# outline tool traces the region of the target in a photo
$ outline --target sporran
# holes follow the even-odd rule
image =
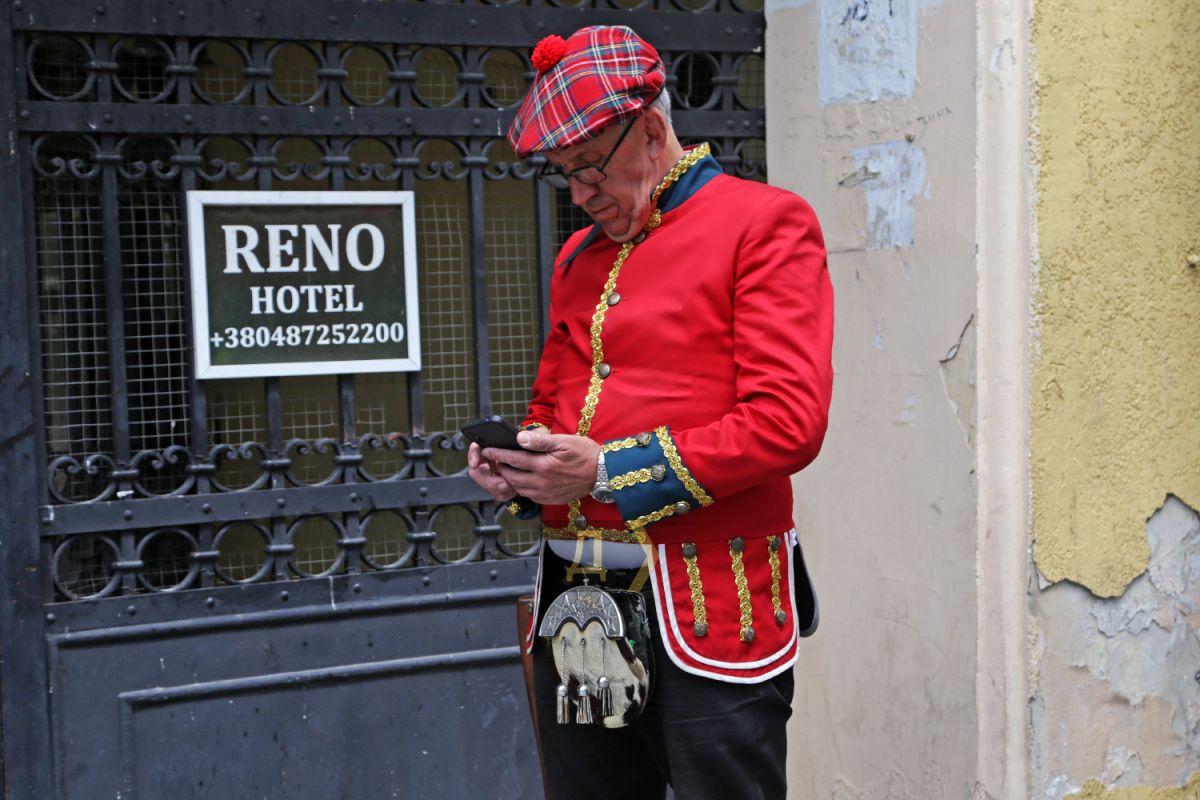
[[[652,652],[649,644],[650,628],[644,596],[639,592],[604,589],[586,584],[568,589],[549,605],[538,630],[551,650],[560,679],[557,689],[557,721],[561,724],[596,724],[609,728],[621,728],[633,722],[646,707],[651,687]]]

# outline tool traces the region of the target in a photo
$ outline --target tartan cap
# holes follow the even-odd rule
[[[659,94],[665,82],[665,68],[657,50],[626,26],[590,26],[578,30],[565,40],[557,36],[546,37],[535,47],[532,60],[537,74],[508,132],[508,141],[520,159],[534,152],[565,148],[597,136],[605,129],[634,117]]]

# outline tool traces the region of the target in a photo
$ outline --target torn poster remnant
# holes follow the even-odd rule
[[[924,190],[926,175],[926,163],[923,149],[905,141],[894,141],[855,148],[852,153],[855,165],[866,177],[857,183],[865,192],[868,205],[866,228],[866,249],[908,246],[914,244],[912,198]]]

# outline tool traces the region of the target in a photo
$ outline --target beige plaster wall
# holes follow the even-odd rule
[[[1036,316],[1039,331],[1032,375],[1032,470],[1034,561],[1042,582],[1030,594],[1034,621],[1031,771],[1034,798],[1196,798],[1200,751],[1200,518],[1194,510],[1200,502],[1200,273],[1200,76],[1195,57],[1200,34],[1200,9],[1194,0],[1035,0],[1033,21],[1039,258]]]
[[[813,204],[824,226],[836,296],[835,388],[830,430],[820,459],[797,477],[797,519],[822,602],[822,629],[801,647],[789,766],[792,795],[797,798],[928,800],[969,797],[975,789],[976,729],[976,484],[974,475],[976,318],[975,159],[975,8],[968,2],[810,0],[767,4],[768,156],[771,182],[797,191]]]

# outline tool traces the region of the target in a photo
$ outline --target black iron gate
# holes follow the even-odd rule
[[[7,202],[1,219],[0,472],[5,480],[0,538],[0,638],[3,750],[0,772],[7,798],[233,798],[530,797],[538,795],[537,762],[521,690],[513,599],[531,585],[537,529],[504,516],[466,477],[459,424],[482,414],[521,415],[542,339],[551,254],[580,218],[563,198],[530,179],[536,165],[515,163],[502,135],[531,75],[527,52],[539,37],[595,23],[629,23],[665,53],[681,139],[710,141],[728,171],[763,176],[763,18],[754,0],[551,0],[547,3],[409,3],[356,0],[184,0],[132,3],[12,0],[0,28],[0,181]],[[191,373],[184,192],[219,189],[402,189],[416,192],[424,370],[420,373],[196,382]]]

